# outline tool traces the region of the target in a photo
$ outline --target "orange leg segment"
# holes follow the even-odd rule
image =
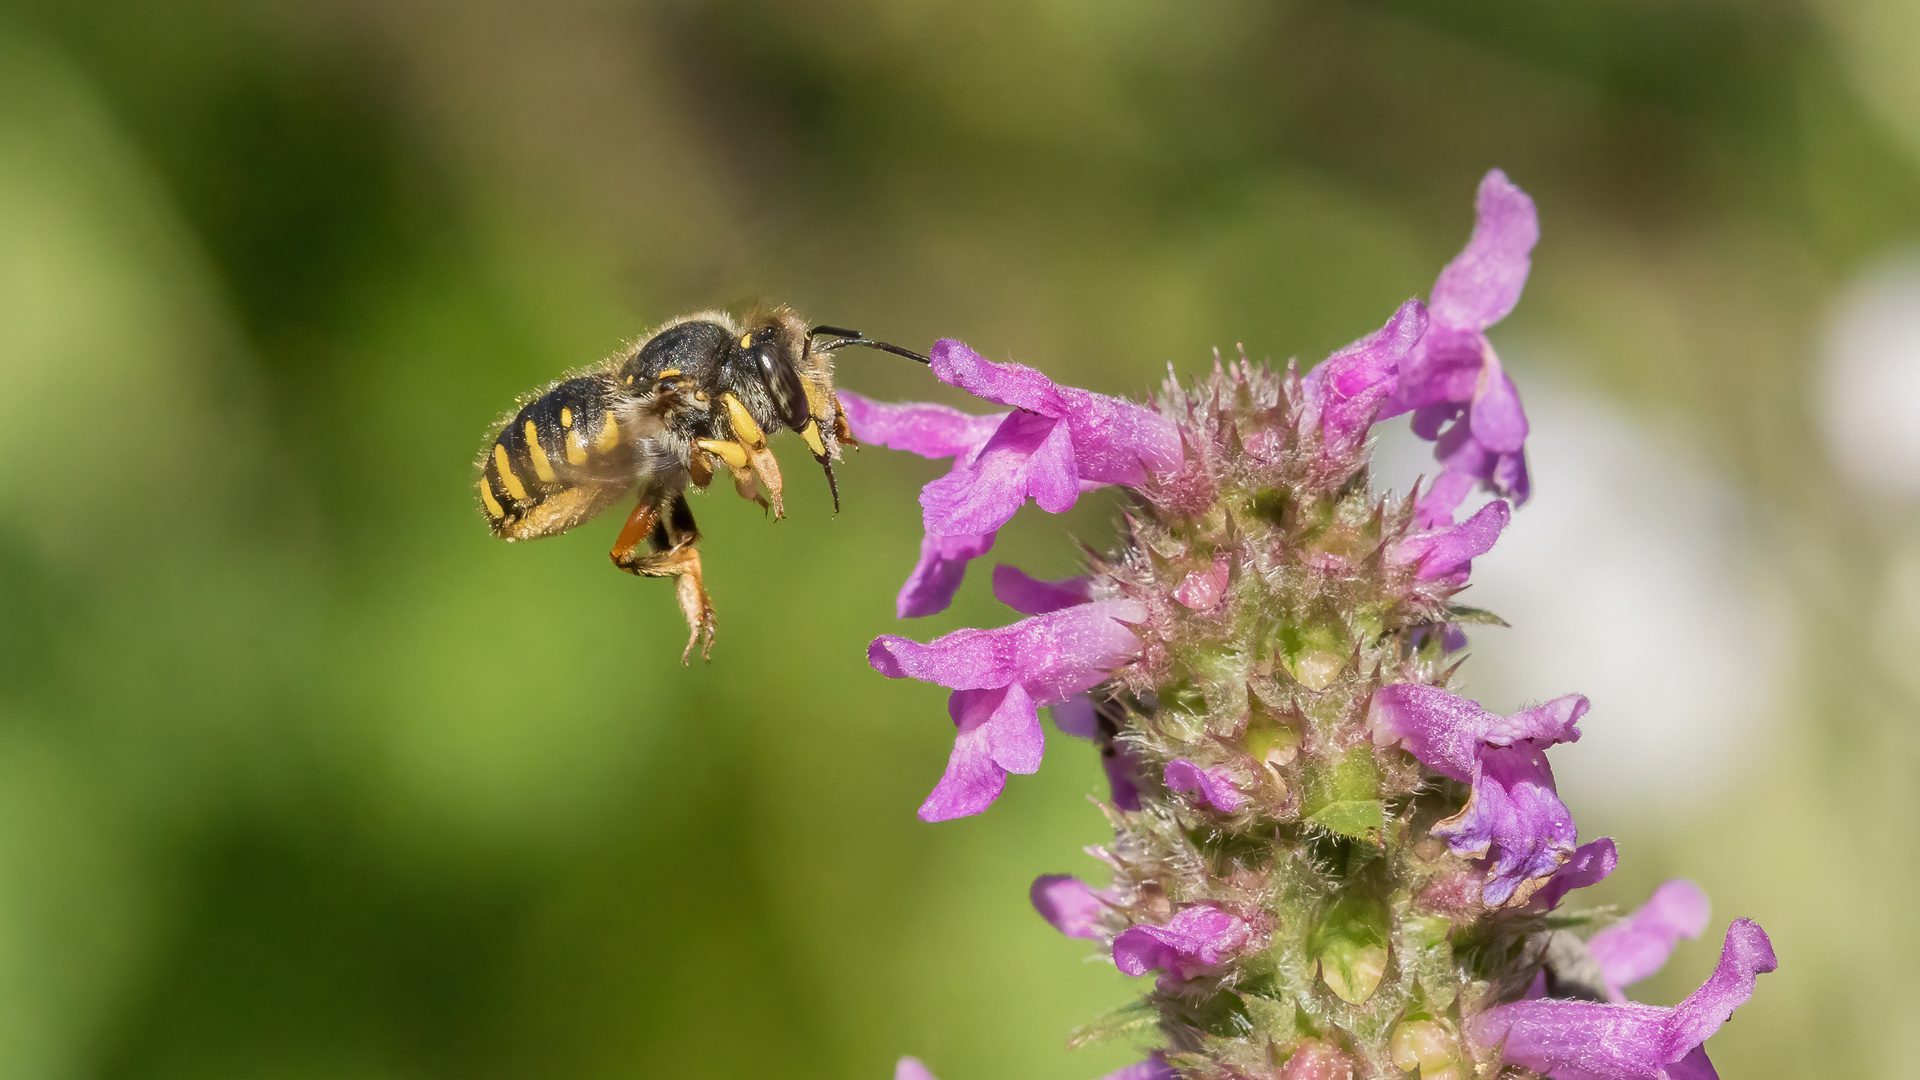
[[[658,502],[642,501],[630,515],[609,555],[616,566],[637,576],[674,577],[677,599],[691,631],[683,656],[683,664],[688,663],[695,645],[700,643],[703,659],[710,659],[716,624],[714,609],[704,588],[700,560],[695,545],[699,536],[683,496],[673,496],[669,520],[662,521]],[[654,550],[643,555],[639,548],[651,539]]]

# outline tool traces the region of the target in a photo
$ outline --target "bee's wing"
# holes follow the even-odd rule
[[[617,416],[618,394],[612,375],[601,373],[561,381],[510,418],[484,452],[479,488],[482,507],[495,535],[512,541],[559,534],[598,515],[632,489],[647,467]]]

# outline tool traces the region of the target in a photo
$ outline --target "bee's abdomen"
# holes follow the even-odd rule
[[[621,398],[613,375],[600,374],[562,381],[514,414],[484,451],[478,488],[483,509],[495,534],[512,540],[558,533],[592,516],[618,495],[632,472],[631,451],[621,431],[616,408]]]

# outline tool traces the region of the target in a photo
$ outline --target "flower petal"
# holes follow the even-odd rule
[[[1026,615],[1039,615],[1087,602],[1090,598],[1090,580],[1085,574],[1052,581],[1038,580],[1009,564],[999,564],[993,569],[992,584],[994,595],[1005,605]]]
[[[1174,759],[1165,768],[1164,781],[1168,788],[1177,791],[1196,791],[1204,804],[1222,813],[1234,813],[1245,803],[1244,797],[1224,770],[1204,768],[1187,759]]]
[[[1377,746],[1399,742],[1422,763],[1455,780],[1470,781],[1477,767],[1481,745],[1487,732],[1491,731],[1504,719],[1482,708],[1478,703],[1439,688],[1415,683],[1402,683],[1379,688],[1372,698],[1368,722]]]
[[[1530,252],[1540,237],[1535,203],[1499,169],[1485,175],[1476,194],[1476,225],[1465,249],[1441,273],[1430,295],[1433,320],[1446,326],[1483,330],[1504,318],[1518,302],[1530,269]]]
[[[1555,908],[1569,891],[1594,885],[1605,879],[1617,867],[1618,857],[1616,846],[1610,838],[1601,838],[1576,848],[1572,855],[1534,896],[1533,900],[1549,911]]]
[[[984,444],[1008,414],[974,415],[943,405],[928,403],[879,403],[843,389],[838,395],[850,427],[860,442],[909,452],[933,459],[961,456]]]
[[[961,342],[951,339],[939,339],[930,351],[932,371],[940,381],[964,389],[978,397],[1003,405],[1054,418],[1064,417],[1067,407],[1056,384],[1041,372],[1017,363],[995,363],[985,360]]]
[[[1179,432],[1172,423],[1153,409],[1128,400],[1071,388],[1060,388],[1070,407],[1066,417],[1072,434],[1075,458],[1083,483],[1137,485],[1145,481],[1148,472],[1167,473],[1177,470],[1183,462]]]
[[[1030,889],[1030,900],[1037,912],[1059,932],[1069,937],[1097,940],[1106,937],[1101,925],[1102,917],[1113,908],[1105,896],[1071,875],[1042,875],[1036,879]]]
[[[1657,887],[1646,905],[1594,935],[1587,944],[1590,954],[1600,963],[1610,998],[1617,1002],[1626,1000],[1622,989],[1659,971],[1681,937],[1696,938],[1704,931],[1710,916],[1709,900],[1696,884],[1685,879],[1672,879]]]
[[[869,664],[889,678],[910,677],[954,688],[948,707],[959,730],[946,772],[920,812],[925,821],[941,820],[983,811],[1003,790],[1007,772],[1031,773],[1038,768],[1045,744],[1036,707],[1059,704],[1099,683],[1113,670],[1139,654],[1140,642],[1128,625],[1146,620],[1146,606],[1134,601],[1112,600],[1088,603],[1032,617],[1003,628],[958,630],[924,644],[891,634],[875,639],[868,648]]]
[[[1302,382],[1309,399],[1319,401],[1324,460],[1350,456],[1365,437],[1385,401],[1398,389],[1400,365],[1427,328],[1426,307],[1414,298],[1402,305],[1381,329],[1335,352],[1309,372]]]
[[[1469,1039],[1484,1049],[1498,1047],[1505,1062],[1524,1066],[1555,1080],[1687,1080],[1714,1075],[1702,1045],[1754,992],[1757,974],[1774,971],[1778,965],[1769,940],[1758,925],[1742,917],[1730,925],[1719,963],[1704,985],[1673,1009],[1639,1004],[1606,1004],[1569,1000],[1540,999],[1515,1002],[1490,1009],[1468,1022]]]
[[[1495,500],[1487,504],[1465,522],[1410,536],[1397,545],[1392,555],[1393,562],[1417,564],[1416,577],[1421,580],[1440,580],[1463,584],[1471,567],[1472,559],[1489,551],[1511,520],[1511,508],[1503,501]]]
[[[1474,439],[1485,449],[1495,454],[1511,454],[1521,450],[1530,429],[1515,386],[1505,373],[1489,346],[1487,350],[1487,362],[1480,389],[1473,399],[1469,415]]]
[[[1481,898],[1491,907],[1524,901],[1571,857],[1577,836],[1575,822],[1555,791],[1552,774],[1541,746],[1529,739],[1510,747],[1486,749],[1482,754],[1482,767],[1471,788],[1468,804],[1459,814],[1432,827],[1431,833],[1446,840],[1457,855],[1490,858]]]
[[[1099,721],[1094,705],[1086,694],[1077,694],[1051,707],[1051,715],[1055,726],[1061,733],[1085,739],[1096,739],[1099,734]]]
[[[1044,734],[1035,704],[1021,684],[1016,683],[1006,688],[1003,699],[995,708],[987,724],[989,751],[995,763],[1010,773],[1029,775],[1037,771],[1044,755]],[[957,693],[979,693],[979,691],[962,691]]]
[[[1244,921],[1210,904],[1196,904],[1180,910],[1163,926],[1141,925],[1132,927],[1118,935],[1113,942],[1113,954],[1116,964],[1123,973],[1138,976],[1152,970],[1164,970],[1172,981],[1183,981],[1203,968],[1219,964],[1230,958],[1250,937],[1250,929]]]
[[[1394,684],[1375,691],[1368,720],[1377,744],[1398,742],[1429,768],[1471,785],[1469,801],[1460,813],[1432,828],[1433,834],[1447,839],[1457,855],[1490,859],[1482,900],[1496,906],[1524,901],[1571,857],[1577,832],[1569,812],[1558,797],[1543,750],[1555,743],[1578,740],[1577,720],[1587,711],[1587,699],[1574,694],[1504,718],[1471,701],[1438,688],[1416,684]]]
[[[956,691],[949,699],[949,710],[959,730],[944,774],[918,812],[922,821],[933,822],[981,813],[990,806],[1004,788],[1008,771],[994,760],[992,741],[994,715],[1008,696],[1006,688]]]
[[[896,597],[896,616],[902,619],[936,614],[949,606],[962,581],[969,562],[990,550],[996,538],[995,532],[946,536],[923,535],[920,558]]]
[[[1010,520],[1034,489],[1044,491],[1057,505],[1063,494],[1077,499],[1078,475],[1058,476],[1064,449],[1067,467],[1071,467],[1070,445],[1063,448],[1059,440],[1070,440],[1065,428],[1055,419],[1020,411],[1009,416],[970,461],[957,463],[952,472],[925,485],[920,496],[926,532],[941,535],[993,532]]]

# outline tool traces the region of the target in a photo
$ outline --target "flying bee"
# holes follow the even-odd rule
[[[675,578],[677,599],[691,629],[683,664],[698,643],[709,658],[716,624],[695,545],[700,537],[686,495],[689,484],[704,489],[721,471],[731,476],[737,492],[783,518],[781,474],[767,436],[783,427],[799,434],[825,472],[837,514],[840,499],[831,463],[854,441],[832,383],[832,353],[853,344],[928,362],[928,357],[836,326],[811,327],[788,306],[756,308],[742,323],[717,310],[676,318],[600,365],[549,385],[507,418],[480,456],[479,502],[495,536],[512,541],[556,535],[590,520],[637,488],[638,499],[609,554],[615,565],[634,575]]]

